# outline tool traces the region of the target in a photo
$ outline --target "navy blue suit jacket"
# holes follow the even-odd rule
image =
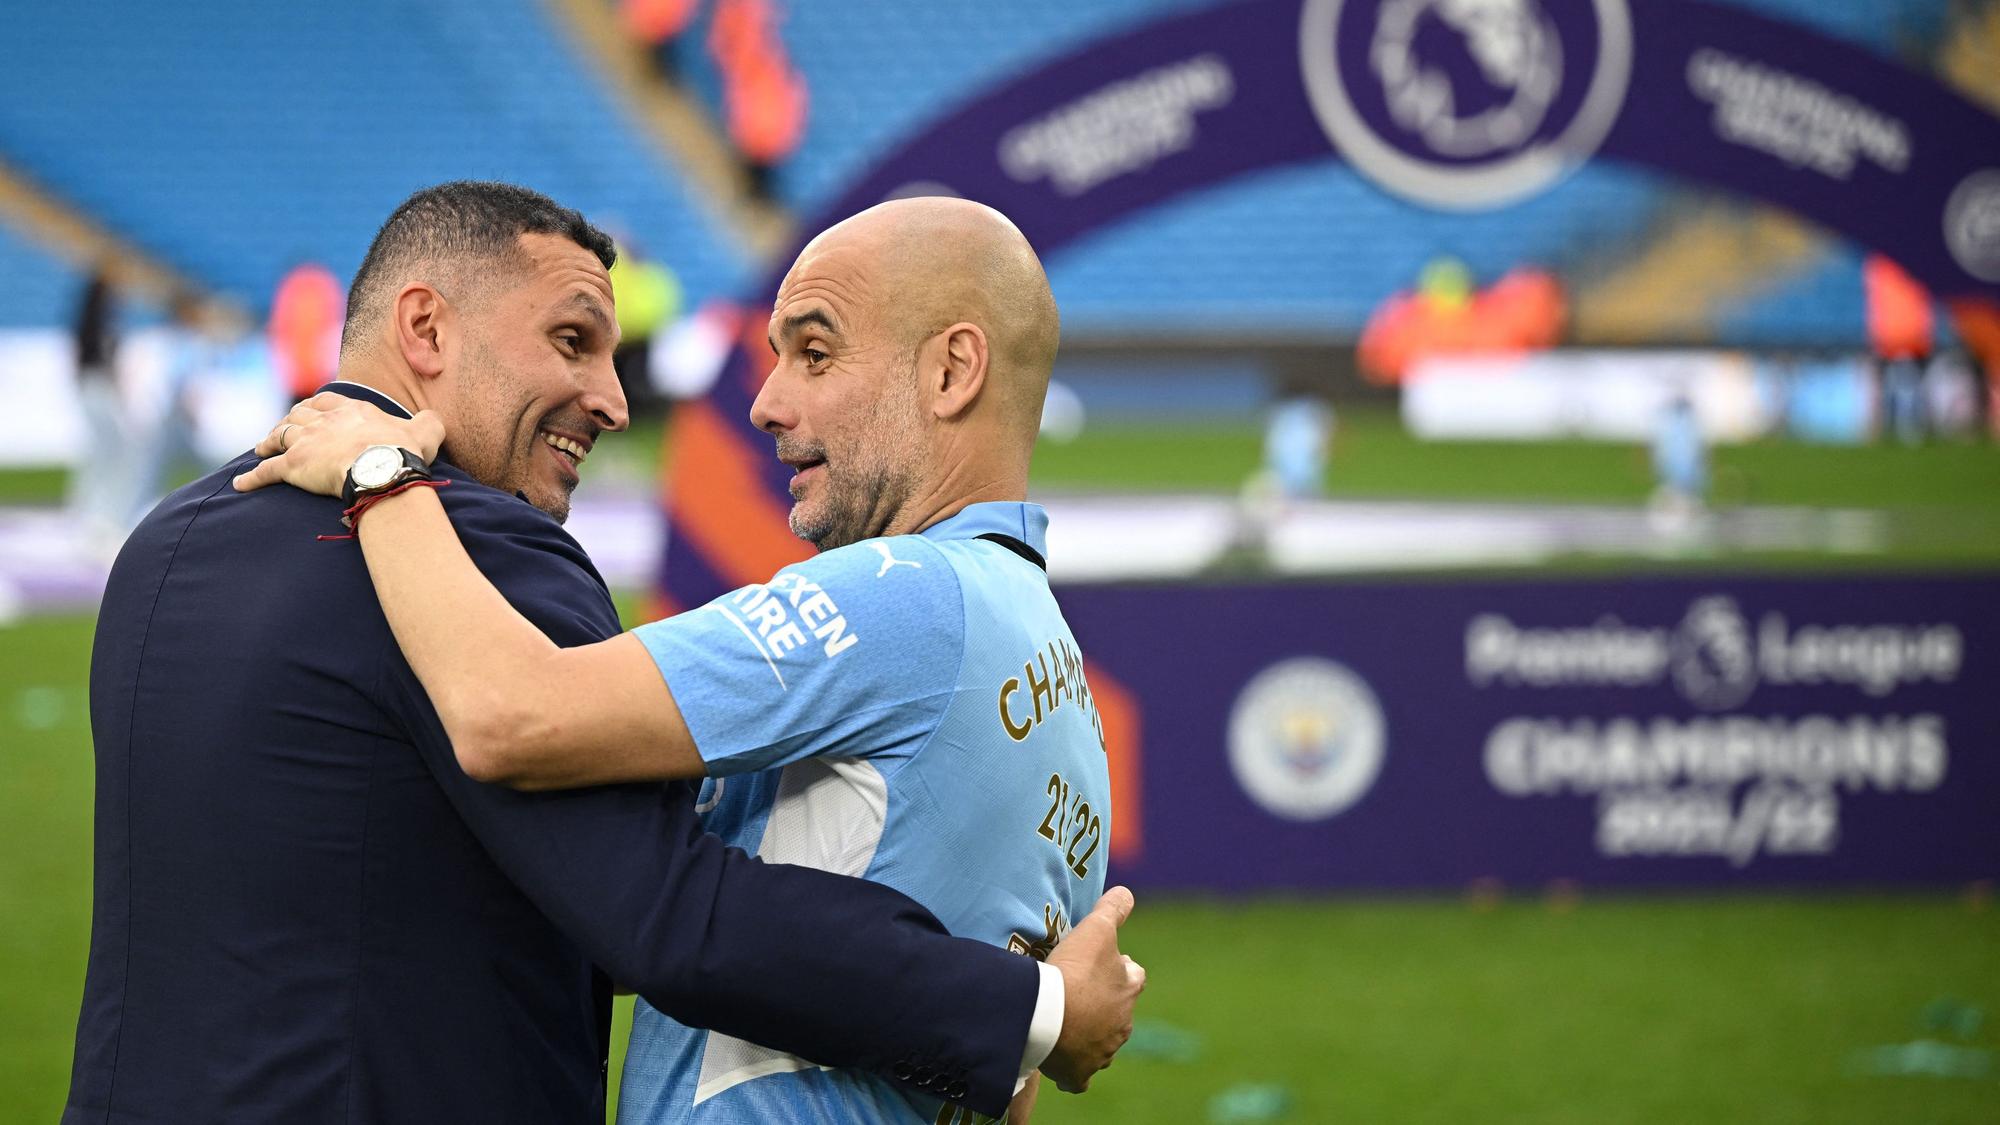
[[[254,460],[248,455],[162,501],[119,554],[100,612],[90,684],[97,781],[92,940],[65,1123],[601,1123],[609,1015],[608,973],[675,1018],[833,1065],[866,1068],[999,1115],[1011,1091],[1037,992],[1036,968],[1026,959],[947,935],[916,902],[877,884],[752,859],[702,832],[688,784],[637,785],[531,795],[469,781],[381,615],[357,543],[315,539],[339,531],[337,502],[284,487],[238,495],[229,482]],[[548,516],[441,463],[442,498],[474,561],[523,613],[562,645],[596,642],[619,629],[608,591],[582,551]]]

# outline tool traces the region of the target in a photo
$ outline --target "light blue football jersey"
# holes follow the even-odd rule
[[[897,888],[929,908],[951,931],[1041,958],[1102,892],[1111,829],[1106,748],[1078,649],[1039,564],[992,534],[1045,557],[1046,513],[1029,503],[983,503],[914,535],[875,539],[826,552],[694,610],[635,630],[662,671],[710,772],[698,805],[711,832],[763,858],[869,878]],[[620,1123],[971,1122],[972,1113],[866,1074],[821,1068],[805,1060],[670,1020],[639,1000],[623,1075]]]

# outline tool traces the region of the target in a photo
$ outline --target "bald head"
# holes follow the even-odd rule
[[[820,233],[801,253],[795,273],[820,253],[855,254],[872,264],[875,305],[884,327],[911,345],[962,321],[984,329],[991,352],[990,388],[1002,413],[1032,434],[1039,421],[1059,338],[1059,314],[1040,261],[1024,235],[1003,213],[982,204],[944,196],[885,201]]]
[[[1029,243],[1006,217],[988,207],[958,199],[920,198],[887,202],[835,225],[807,245],[781,284],[770,320],[770,341],[777,361],[752,407],[752,422],[776,437],[778,458],[793,466],[793,532],[827,550],[877,535],[913,532],[976,501],[1025,499],[1029,466],[1058,339],[1057,313],[1044,272]]]

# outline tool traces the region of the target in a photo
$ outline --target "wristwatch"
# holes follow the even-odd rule
[[[353,507],[355,503],[366,496],[387,491],[411,481],[434,479],[429,464],[412,451],[394,445],[374,445],[366,448],[358,455],[345,476],[341,498],[345,507]]]

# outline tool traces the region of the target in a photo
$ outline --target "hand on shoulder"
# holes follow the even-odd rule
[[[235,478],[234,487],[243,493],[281,482],[321,495],[340,497],[347,472],[362,451],[372,445],[397,446],[412,451],[428,462],[434,460],[445,436],[443,423],[434,411],[421,411],[412,419],[397,418],[370,403],[326,391],[296,405],[257,445],[255,453],[266,460]]]

